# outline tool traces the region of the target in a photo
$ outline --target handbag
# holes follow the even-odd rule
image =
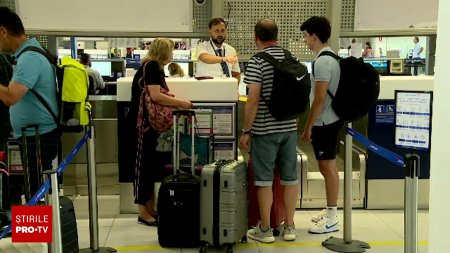
[[[168,131],[173,125],[173,120],[172,111],[176,109],[176,107],[163,105],[157,103],[153,101],[149,92],[145,87],[145,75],[147,62],[144,66],[143,73],[143,77],[139,81],[140,87],[143,89],[141,97],[141,103],[144,102],[146,111],[147,111],[148,119],[150,126],[158,132],[160,133]],[[160,87],[160,92],[165,95],[171,97],[175,96],[170,92],[164,79],[163,80],[163,87]]]

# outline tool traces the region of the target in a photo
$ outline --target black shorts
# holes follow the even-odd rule
[[[340,120],[335,122],[328,125],[320,126],[313,126],[311,135],[312,143],[316,159],[319,160],[331,160],[335,159],[338,151],[339,145],[339,139],[340,131],[342,128],[344,123]]]

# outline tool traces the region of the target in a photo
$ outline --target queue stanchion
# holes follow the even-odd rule
[[[420,159],[419,155],[415,154],[405,154],[405,190],[404,209],[405,207],[404,216],[404,253],[418,253],[418,179],[420,171]]]
[[[96,172],[95,149],[95,128],[91,113],[90,114],[90,122],[88,128],[85,130],[90,133],[87,147],[87,167],[89,199],[89,217],[90,239],[90,248],[82,249],[81,248],[80,253],[87,253],[94,252],[98,253],[111,252],[117,252],[117,250],[113,248],[107,247],[99,247],[99,237],[98,214],[98,209]]]
[[[57,253],[62,252],[62,240],[61,223],[60,210],[59,197],[59,193],[58,174],[56,169],[54,170],[48,170],[44,172],[47,181],[50,177],[50,191],[45,195],[47,196],[46,201],[50,201],[52,208],[52,235],[53,239],[51,243],[50,242],[50,247],[49,252],[53,253]]]
[[[347,133],[345,137],[345,153],[344,164],[345,168],[344,173],[344,239],[339,238],[331,237],[322,242],[322,246],[323,246],[330,250],[337,252],[348,252],[355,253],[364,252],[370,248],[369,244],[364,242],[352,239],[352,221],[352,199],[353,201],[352,192],[352,158],[353,140],[351,135]],[[347,123],[346,129],[351,129],[353,123]]]

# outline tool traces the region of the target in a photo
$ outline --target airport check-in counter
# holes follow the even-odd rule
[[[237,140],[238,136],[237,125],[237,103],[238,99],[237,80],[233,78],[219,78],[203,80],[197,80],[194,78],[166,78],[167,84],[170,90],[176,97],[193,101],[194,109],[206,112],[212,114],[212,128],[214,135],[214,159],[237,159]],[[137,213],[137,208],[134,204],[133,185],[135,167],[130,168],[130,163],[128,159],[134,159],[132,154],[128,154],[126,146],[130,145],[124,137],[124,131],[127,131],[125,121],[131,102],[131,89],[133,77],[118,78],[117,85],[117,99],[118,137],[120,201],[120,213]]]
[[[404,200],[404,177],[403,170],[390,162],[368,150],[354,139],[353,144],[352,160],[353,164],[352,182],[353,206],[358,208],[377,209],[384,209],[403,208]],[[300,208],[321,208],[326,205],[325,183],[323,177],[319,171],[317,162],[314,157],[314,153],[311,145],[299,142],[299,146],[303,152],[302,159],[307,159],[303,166],[301,181],[301,191]],[[352,128],[367,137],[375,143],[403,156],[407,151],[394,148],[394,111],[377,113],[378,106],[374,106],[369,115],[353,123]],[[381,83],[379,99],[377,105],[386,108],[395,104],[394,98],[395,90],[414,90],[433,91],[433,76],[381,76]],[[428,207],[429,178],[429,153],[423,152],[417,152],[421,157],[421,170],[419,184],[419,207],[424,208]],[[340,149],[336,159],[339,171],[340,185],[338,205],[343,207],[344,186],[343,182],[344,176],[343,172],[344,168],[344,136],[342,133]],[[300,117],[299,134],[303,131],[305,121],[308,114],[307,111],[304,116]]]
[[[394,148],[395,127],[394,118],[394,112],[387,107],[395,108],[395,90],[433,91],[434,76],[386,76],[381,78],[381,86],[379,98],[376,108],[369,113],[368,126],[368,138],[375,143],[392,151],[397,154],[402,156],[407,153],[411,153],[407,150]],[[367,209],[388,209],[403,208],[404,204],[404,174],[403,169],[369,151],[367,165]],[[421,161],[420,167],[421,167],[418,190],[419,200],[419,208],[428,208],[429,198],[430,152],[416,151],[413,152],[420,155]]]

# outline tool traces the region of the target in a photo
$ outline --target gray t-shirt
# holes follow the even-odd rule
[[[336,91],[339,83],[340,75],[340,69],[338,61],[331,56],[324,55],[319,58],[316,57],[314,64],[314,76],[312,73],[311,76],[312,88],[310,96],[311,104],[314,98],[315,90],[315,81],[322,81],[328,83],[328,89],[332,94],[336,94]],[[333,110],[331,104],[332,100],[330,96],[327,94],[323,109],[316,121],[314,123],[315,126],[319,126],[328,125],[335,122],[340,119]],[[333,52],[330,47],[324,47],[317,55],[324,51],[328,51]]]

